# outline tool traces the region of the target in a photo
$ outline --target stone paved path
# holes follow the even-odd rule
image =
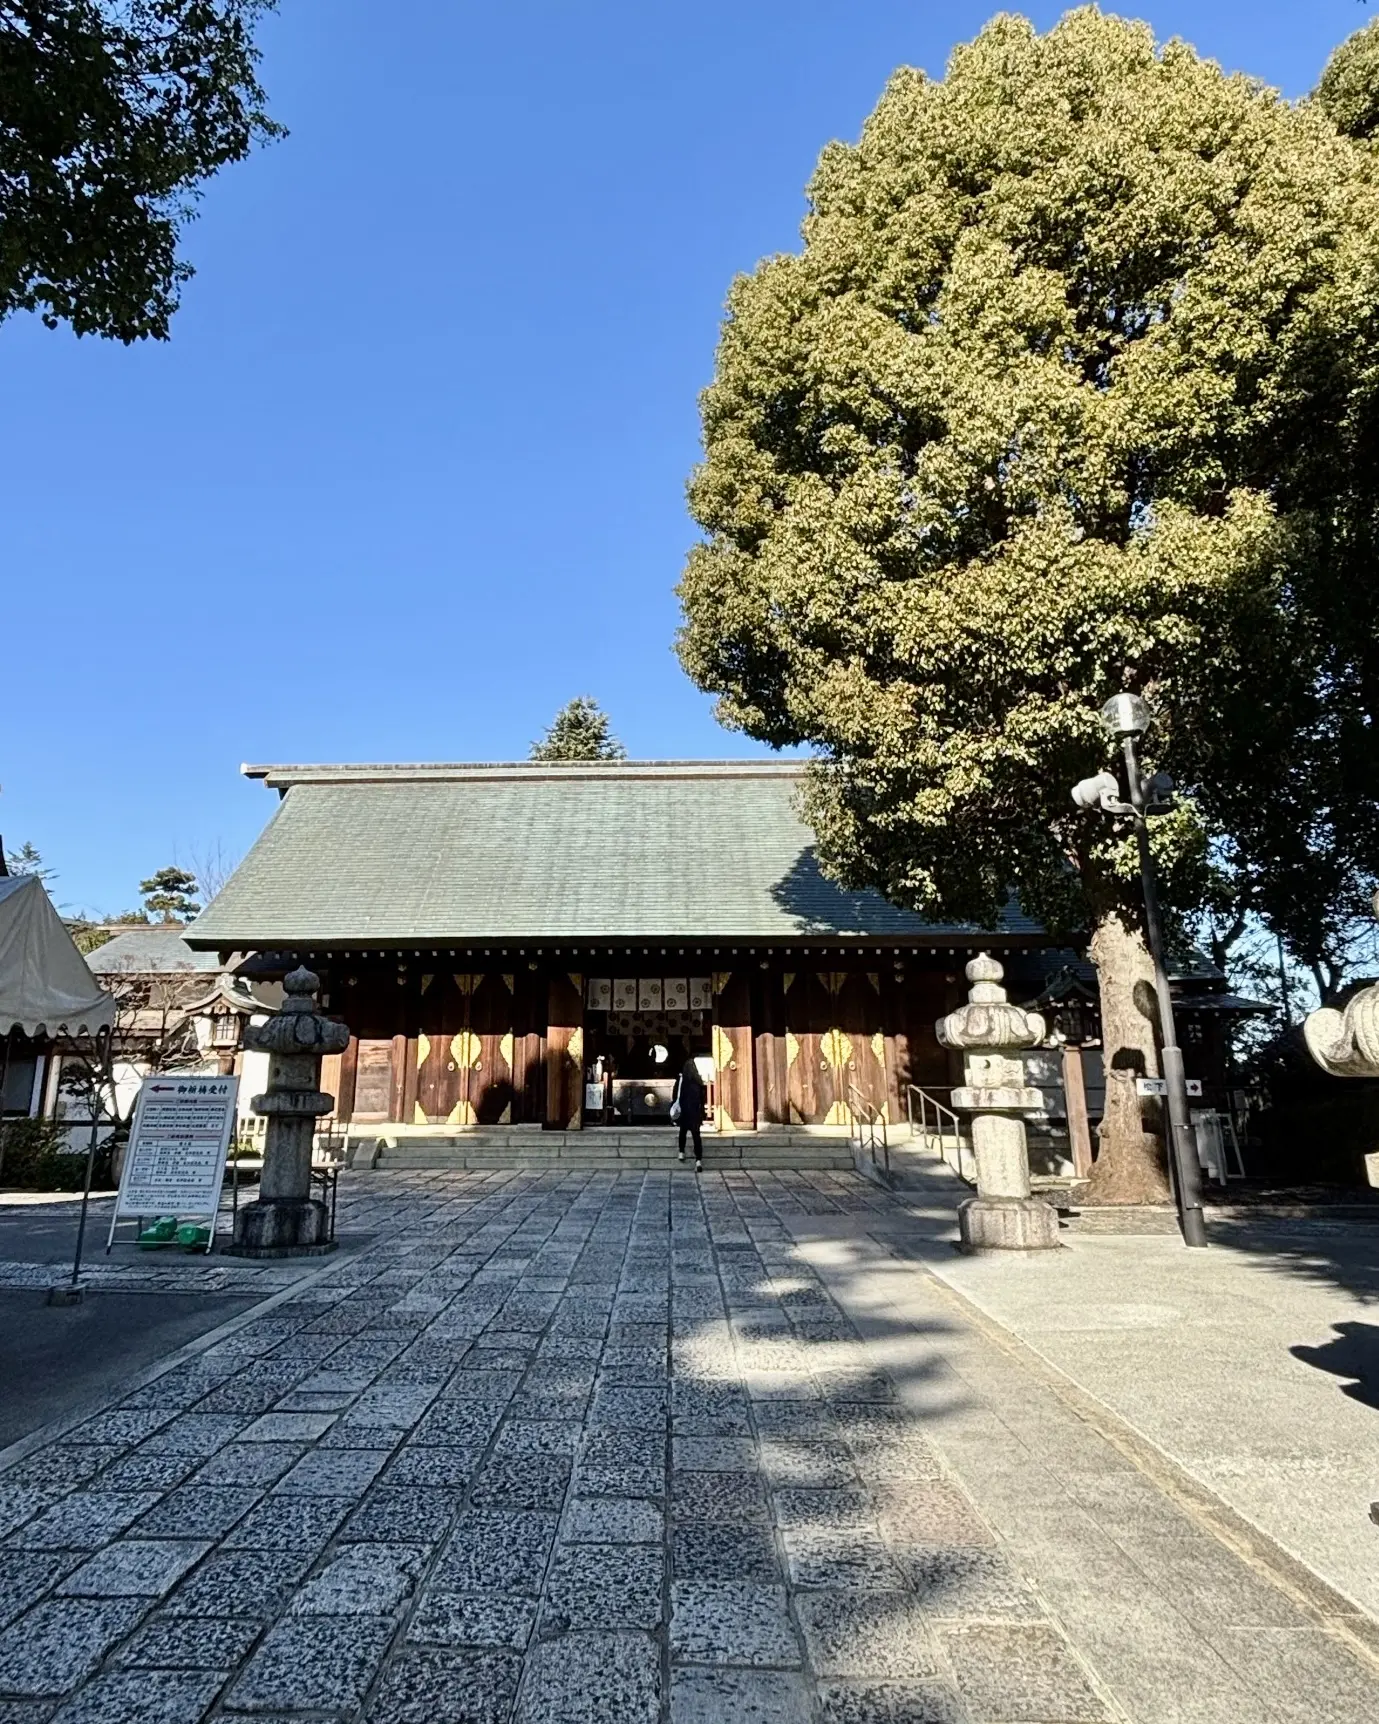
[[[0,1471],[0,1724],[194,1724],[207,1717],[411,1724],[1052,1724],[1221,1717],[1181,1691],[1172,1711],[1144,1704],[1076,1612],[1050,1601],[1050,1557],[1013,1536],[1007,1499],[983,1511],[941,1438],[951,1424],[960,1457],[993,1415],[972,1404],[983,1369],[994,1370],[993,1391],[1023,1405],[1019,1363],[994,1367],[959,1315],[942,1306],[883,1319],[854,1262],[799,1242],[813,1216],[864,1239],[881,1276],[923,1277],[874,1245],[906,1209],[849,1176],[590,1175],[366,1175],[342,1187],[341,1234],[371,1241],[252,1311],[235,1331]],[[1278,1679],[1238,1685],[1232,1723],[1379,1719],[1379,1678],[1346,1644],[1324,1641],[1342,1676],[1311,1675],[1306,1712],[1292,1710]],[[1048,1409],[1028,1384],[1030,1423]]]

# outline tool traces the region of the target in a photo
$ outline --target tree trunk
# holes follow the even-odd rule
[[[1157,1005],[1152,963],[1142,931],[1114,910],[1104,915],[1094,931],[1089,953],[1098,971],[1106,1088],[1105,1109],[1099,1129],[1099,1152],[1090,1176],[1087,1201],[1100,1204],[1164,1203],[1171,1199],[1164,1145],[1164,1109],[1161,1100],[1137,1094],[1136,1078],[1160,1076]]]

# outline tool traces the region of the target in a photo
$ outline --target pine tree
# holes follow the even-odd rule
[[[139,888],[146,910],[153,916],[159,916],[165,924],[187,922],[200,913],[201,906],[197,900],[198,887],[195,875],[172,865],[157,871],[152,877],[141,882]]]
[[[558,713],[542,739],[533,744],[530,753],[530,760],[547,762],[600,760],[613,761],[626,759],[626,750],[611,732],[610,720],[591,696],[577,696],[568,702]]]

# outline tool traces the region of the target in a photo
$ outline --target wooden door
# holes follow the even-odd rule
[[[715,1067],[716,1125],[720,1131],[755,1129],[756,1119],[750,977],[745,973],[718,973],[714,978],[713,1054]]]
[[[583,975],[560,973],[549,977],[547,1025],[545,1044],[547,1087],[545,1125],[551,1129],[579,1129],[582,1123],[583,1057]]]
[[[490,972],[473,978],[474,986],[469,996],[469,1021],[472,1055],[468,1069],[468,1101],[476,1122],[483,1125],[511,1123],[513,1116],[514,976]]]

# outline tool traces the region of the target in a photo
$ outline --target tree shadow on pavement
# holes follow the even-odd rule
[[[1292,1222],[1209,1218],[1210,1246],[1237,1252],[1252,1259],[1257,1267],[1269,1272],[1339,1289],[1363,1303],[1379,1303],[1379,1229],[1369,1223],[1302,1219]]]

